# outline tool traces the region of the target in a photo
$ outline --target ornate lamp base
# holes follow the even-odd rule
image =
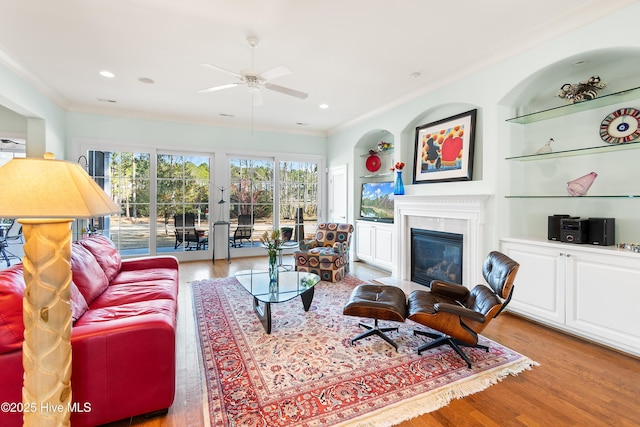
[[[71,387],[70,383],[71,371],[71,318],[70,295],[71,269],[70,263],[71,247],[71,219],[41,219],[31,220],[21,219],[25,238],[24,277],[26,286],[24,297],[23,316],[25,328],[23,350],[24,382],[22,396],[24,406],[24,426],[70,426]]]

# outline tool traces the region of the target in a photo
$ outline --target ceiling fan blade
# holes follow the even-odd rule
[[[220,71],[230,75],[239,78],[244,77],[240,74],[221,67],[215,65],[204,63],[203,62],[202,66],[213,69],[214,70]]]
[[[263,101],[260,90],[258,89],[251,89],[252,98],[253,106],[261,106],[263,105]]]
[[[238,86],[240,84],[238,83],[231,83],[229,84],[221,85],[208,88],[204,89],[198,90],[198,93],[207,93],[221,90]]]
[[[278,66],[264,72],[260,75],[263,79],[268,81],[269,80],[275,79],[286,75],[291,74],[291,70],[284,66]]]
[[[306,93],[295,90],[281,86],[268,83],[265,83],[265,88],[278,92],[292,96],[302,99],[306,99],[309,95]]]

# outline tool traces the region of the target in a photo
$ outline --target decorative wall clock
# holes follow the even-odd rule
[[[600,126],[600,137],[606,142],[612,144],[623,144],[634,140],[640,137],[640,111],[634,108],[622,108],[611,113],[603,120]]]
[[[366,166],[367,170],[371,172],[375,172],[379,170],[381,166],[381,160],[376,154],[372,154],[367,157],[366,164]]]

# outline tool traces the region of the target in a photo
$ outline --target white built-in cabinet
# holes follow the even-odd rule
[[[355,229],[356,251],[356,257],[360,260],[374,265],[379,268],[386,270],[391,271],[393,266],[394,229],[394,224],[367,221],[365,220],[357,220]]]
[[[514,292],[508,310],[583,338],[635,355],[640,357],[640,330],[638,326],[638,310],[637,305],[640,300],[640,254],[609,247],[573,244],[532,239],[504,238],[501,242],[501,250],[520,264],[520,269],[516,277]]]

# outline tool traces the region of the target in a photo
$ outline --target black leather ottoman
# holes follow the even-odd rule
[[[398,327],[379,328],[378,324],[378,320],[387,320],[400,322],[404,322],[406,317],[406,296],[400,288],[394,286],[390,286],[370,284],[362,284],[355,288],[343,310],[343,314],[351,316],[370,318],[374,319],[374,326],[359,323],[360,326],[368,330],[352,339],[352,344],[358,340],[373,335],[377,335],[382,338],[390,344],[397,350],[398,345],[383,332],[394,331],[398,331]]]

